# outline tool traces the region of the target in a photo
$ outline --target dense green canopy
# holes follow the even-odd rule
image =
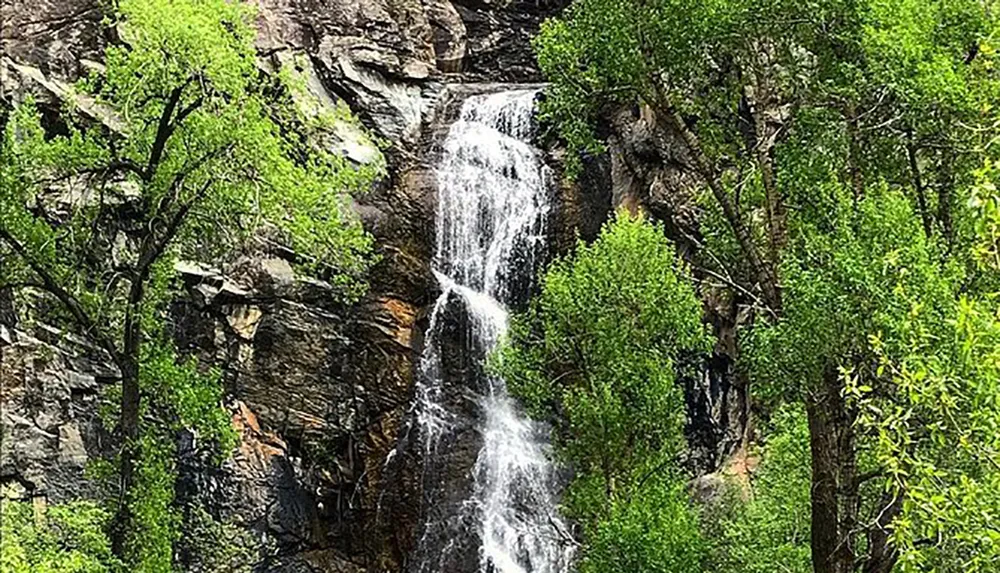
[[[542,114],[574,151],[585,154],[601,151],[598,126],[623,106],[639,106],[659,141],[681,146],[686,169],[699,177],[703,208],[693,274],[733,278],[731,288],[756,319],[740,326],[741,362],[750,382],[755,410],[766,420],[777,408],[805,406],[808,446],[811,484],[806,481],[811,537],[781,540],[771,534],[795,532],[799,509],[763,522],[759,508],[780,504],[759,499],[724,520],[718,552],[735,572],[750,568],[746,531],[757,526],[774,545],[752,544],[756,553],[785,554],[792,542],[808,550],[816,573],[908,571],[993,571],[1000,556],[994,523],[1000,507],[994,494],[1000,470],[997,347],[998,314],[996,189],[993,185],[998,91],[995,45],[999,22],[995,3],[976,0],[709,0],[575,0],[562,17],[546,22],[536,42],[539,63],[551,82]],[[759,495],[790,495],[762,477]],[[661,157],[678,157],[677,149],[660,151]]]

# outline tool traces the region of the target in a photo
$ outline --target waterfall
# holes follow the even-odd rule
[[[459,450],[462,435],[475,434],[479,450],[469,471],[473,483],[457,504],[446,501],[455,492],[431,486],[424,501],[432,510],[418,547],[416,561],[420,572],[561,573],[569,570],[573,549],[556,507],[557,480],[550,458],[546,429],[523,415],[502,380],[483,372],[482,362],[508,326],[506,306],[526,297],[545,247],[545,229],[550,200],[549,173],[537,150],[529,144],[534,131],[535,89],[472,96],[464,101],[459,117],[448,132],[436,174],[439,188],[435,272],[442,290],[432,312],[418,383],[418,424],[423,440],[425,467]],[[447,312],[457,306],[462,327],[460,356],[472,366],[457,369],[464,380],[446,380],[445,370],[455,370],[442,348]],[[460,393],[449,387],[457,383],[462,386]],[[431,470],[429,480],[441,479]],[[464,550],[469,558],[455,557]]]

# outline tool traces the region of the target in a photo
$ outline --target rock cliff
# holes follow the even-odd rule
[[[260,0],[258,49],[264,70],[292,62],[321,106],[345,103],[360,117],[371,138],[349,123],[334,128],[326,141],[359,164],[375,160],[379,141],[388,164],[387,174],[355,207],[376,240],[382,260],[372,272],[369,295],[351,308],[333,304],[330,285],[296,275],[282,250],[263,250],[212,266],[185,262],[177,270],[185,294],[172,305],[173,332],[181,350],[223,369],[234,424],[242,437],[235,454],[219,468],[199,458],[185,440],[178,496],[233,526],[258,571],[402,571],[420,516],[418,459],[409,459],[387,472],[386,459],[398,443],[413,401],[415,365],[437,287],[430,272],[436,192],[433,169],[437,143],[464,95],[497,84],[541,81],[528,44],[543,18],[559,11],[563,2],[495,0]],[[29,494],[55,501],[87,493],[83,470],[88,459],[99,454],[106,440],[96,420],[99,391],[118,377],[95,350],[44,325],[21,324],[0,292],[0,401],[3,429],[0,451],[0,481],[19,483]],[[665,157],[639,112],[625,109],[609,120],[609,154],[590,160],[578,183],[560,182],[551,240],[553,254],[569,249],[577,237],[593,237],[614,206],[643,207],[666,222],[673,236],[687,248],[696,248],[687,238],[697,214],[684,190],[692,184],[682,158]],[[98,64],[105,37],[96,0],[41,1],[9,0],[3,4],[0,92],[5,98],[28,91],[55,105],[71,81]],[[703,375],[687,381],[695,468],[711,471],[741,442],[746,413],[739,384],[731,371],[732,337],[724,337],[717,356],[704,362]],[[738,320],[735,303],[709,295],[708,315],[724,336]],[[190,543],[181,554],[188,568],[199,571],[204,559]],[[553,146],[548,158],[558,173],[561,151]]]

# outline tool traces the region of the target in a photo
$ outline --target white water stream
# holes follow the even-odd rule
[[[533,278],[542,251],[550,199],[548,172],[536,149],[528,143],[533,134],[534,89],[472,96],[464,102],[459,119],[450,127],[437,173],[439,187],[435,272],[443,292],[432,312],[418,393],[419,423],[426,458],[436,455],[439,442],[455,427],[457,415],[443,398],[442,353],[435,336],[449,301],[461,300],[468,318],[469,354],[493,348],[507,327],[507,309],[521,285]],[[475,526],[479,545],[479,573],[564,573],[569,571],[573,545],[567,542],[568,529],[558,515],[556,500],[557,482],[544,429],[523,415],[501,379],[486,376],[485,384],[470,380],[480,412],[476,423],[483,442],[472,470],[472,498],[462,505],[462,515],[453,518]],[[444,558],[425,556],[419,570],[440,573]],[[451,542],[437,552],[448,552]]]

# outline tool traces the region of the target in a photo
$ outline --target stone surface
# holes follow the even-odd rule
[[[215,509],[213,514],[256,531],[265,541],[258,546],[262,561],[276,553],[287,556],[307,553],[322,562],[333,552],[354,565],[366,563],[376,553],[375,540],[364,536],[376,510],[382,464],[396,441],[396,433],[412,392],[412,366],[419,308],[402,299],[375,292],[353,308],[334,304],[334,288],[322,282],[297,276],[286,261],[272,257],[251,257],[233,265],[228,276],[195,264],[178,265],[190,296],[174,303],[175,336],[178,346],[211,363],[222,365],[229,394],[239,399],[234,420],[243,437],[237,453],[219,472],[196,460],[186,470],[187,497]],[[282,561],[281,571],[307,571],[305,562]]]
[[[347,116],[350,110],[343,100],[329,92],[322,82],[308,54],[302,51],[285,49],[274,53],[269,58],[262,58],[263,67],[273,73],[282,70],[291,72],[297,80],[301,81],[305,88],[292,94],[300,112],[312,125],[302,126],[314,145],[326,151],[339,154],[360,165],[379,164],[384,162],[381,152],[372,139],[359,124]]]
[[[71,336],[43,326],[30,333],[3,326],[7,335],[0,343],[0,483],[15,482],[26,488],[30,495],[59,501],[95,493],[93,483],[83,477],[88,457],[101,455],[110,446],[97,418],[100,389],[116,381],[119,373],[101,360],[97,350]]]
[[[85,70],[88,62],[100,62],[103,40],[99,23],[102,16],[95,0],[4,0],[0,6],[0,54],[19,63],[37,66],[42,73],[52,78],[69,79],[79,77]]]
[[[462,72],[481,81],[516,82],[538,82],[543,80],[537,68],[533,53],[526,47],[537,33],[540,22],[547,17],[556,15],[568,4],[568,0],[452,0],[467,29],[468,36],[466,56]]]
[[[664,224],[665,231],[683,257],[693,263],[703,246],[698,223],[703,214],[695,195],[699,183],[696,172],[679,141],[679,136],[662,128],[650,108],[624,107],[607,113],[603,120],[602,130],[607,134],[610,161],[611,201],[615,208],[645,211]],[[704,285],[699,290],[704,302],[705,320],[714,332],[717,342],[713,353],[687,358],[690,374],[682,378],[687,406],[686,436],[690,445],[686,458],[687,465],[696,475],[715,471],[744,446],[748,437],[746,433],[750,416],[746,380],[733,366],[738,350],[735,334],[737,325],[746,319],[747,302],[734,297],[728,289]],[[695,265],[693,272],[698,279],[700,271]]]

